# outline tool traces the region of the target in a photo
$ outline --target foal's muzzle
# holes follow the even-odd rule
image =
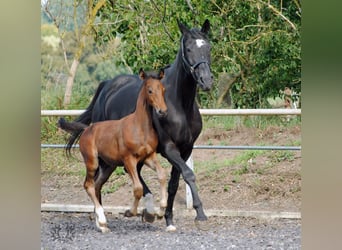
[[[165,117],[167,114],[167,109],[164,110],[160,109],[156,109],[156,113],[158,116],[159,117]]]

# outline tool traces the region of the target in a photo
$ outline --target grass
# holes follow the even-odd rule
[[[107,182],[106,185],[103,186],[102,190],[101,190],[103,194],[107,194],[116,192],[120,187],[126,184],[127,180],[124,178],[119,178],[121,179],[117,179],[115,182],[111,182],[109,186]]]
[[[196,173],[200,172],[204,172],[206,176],[210,177],[209,176],[216,171],[220,170],[224,168],[231,168],[235,166],[240,166],[240,168],[233,171],[235,175],[240,175],[244,174],[248,172],[248,160],[252,159],[260,155],[268,153],[266,151],[256,150],[249,150],[251,151],[246,151],[239,154],[232,159],[215,160],[215,162],[212,161],[212,160],[200,162],[196,162],[196,166],[195,171]]]
[[[203,129],[214,128],[221,128],[227,130],[231,130],[243,126],[248,128],[252,128],[252,127],[256,128],[265,129],[270,126],[289,127],[299,125],[301,122],[301,116],[297,116],[294,117],[288,121],[282,116],[273,115],[275,116],[202,116],[203,124]]]

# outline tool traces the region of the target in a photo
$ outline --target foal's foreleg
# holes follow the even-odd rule
[[[159,218],[162,218],[164,216],[166,207],[167,205],[167,201],[166,182],[166,174],[164,168],[160,165],[158,160],[157,158],[157,154],[155,153],[154,152],[152,156],[145,160],[146,165],[152,169],[157,172],[158,178],[160,185],[160,210],[158,214],[157,214]]]
[[[139,203],[140,200],[143,194],[143,187],[139,179],[137,169],[137,161],[135,158],[131,157],[127,157],[124,162],[125,168],[128,173],[130,176],[133,183],[133,193],[135,198],[132,206],[131,209],[125,212],[125,216],[129,217],[138,215],[137,214],[137,210]]]
[[[94,179],[96,171],[98,167],[98,162],[96,157],[85,157],[86,161],[85,162],[87,170],[84,186],[85,189],[91,199],[92,200],[95,207],[96,223],[97,228],[98,228],[104,233],[108,232],[110,231],[107,225],[107,221],[105,216],[103,207],[102,206],[96,196],[95,185]]]

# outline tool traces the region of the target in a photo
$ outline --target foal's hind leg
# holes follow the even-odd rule
[[[157,154],[155,153],[153,153],[150,157],[145,160],[146,165],[158,173],[158,179],[160,183],[160,210],[158,214],[157,215],[160,220],[164,215],[167,204],[167,200],[166,181],[166,174],[164,168],[160,165],[158,160],[157,158]]]
[[[100,158],[99,160],[100,164],[97,172],[94,179],[95,181],[95,193],[98,200],[101,205],[102,205],[101,191],[102,187],[107,181],[113,172],[116,168],[116,166],[110,165],[105,164]]]
[[[108,232],[110,231],[107,225],[107,221],[105,216],[103,207],[102,206],[96,196],[94,179],[96,171],[98,167],[98,162],[96,157],[91,157],[87,156],[89,157],[83,157],[88,160],[85,161],[87,170],[86,177],[84,184],[84,187],[89,196],[93,202],[95,207],[96,226],[104,233]]]

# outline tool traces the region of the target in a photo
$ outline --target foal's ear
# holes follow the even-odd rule
[[[159,79],[162,80],[163,79],[165,74],[164,73],[164,69],[160,69],[159,74]]]
[[[145,78],[145,73],[142,67],[141,69],[140,67],[139,74],[140,79],[144,80]]]
[[[189,29],[182,23],[177,19],[177,23],[180,30],[183,35],[188,32],[189,32]]]
[[[206,34],[208,34],[208,33],[210,29],[210,23],[208,19],[206,19],[202,26],[201,31],[202,32]]]

